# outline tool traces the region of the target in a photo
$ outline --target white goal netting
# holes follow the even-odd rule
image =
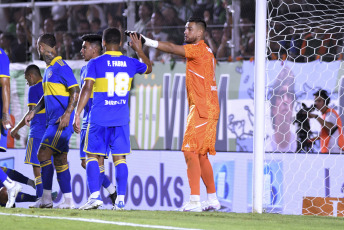
[[[268,0],[267,37],[267,53],[266,128],[266,140],[265,151],[263,207],[266,212],[290,214],[321,215],[344,216],[344,158],[339,141],[341,134],[340,120],[344,121],[343,111],[344,105],[343,95],[344,83],[343,79],[344,71],[342,66],[344,21],[344,1],[340,0]],[[325,90],[327,94],[315,94],[320,90]],[[329,99],[321,105],[321,99],[326,99],[327,95]]]

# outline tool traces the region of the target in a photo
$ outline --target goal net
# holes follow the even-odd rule
[[[340,0],[268,0],[267,29],[266,85],[266,104],[265,117],[266,131],[264,170],[263,210],[267,212],[290,214],[319,215],[344,216],[344,158],[340,144],[342,126],[344,119],[343,109],[344,103],[344,73],[342,65],[343,43],[344,1]],[[320,95],[320,99],[327,99],[321,104],[317,92],[324,90]]]

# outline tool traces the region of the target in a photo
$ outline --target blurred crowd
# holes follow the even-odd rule
[[[54,33],[57,40],[57,46],[58,54],[67,60],[75,60],[82,59],[80,52],[82,42],[81,35],[89,33],[101,33],[106,27],[116,27],[123,32],[127,29],[137,31],[155,40],[168,41],[178,44],[183,44],[185,21],[192,16],[204,17],[208,27],[205,36],[205,41],[213,51],[216,58],[220,61],[253,60],[255,47],[255,29],[254,25],[255,15],[254,0],[241,0],[241,9],[239,25],[239,33],[240,47],[236,47],[236,53],[232,58],[234,46],[232,38],[233,18],[230,1],[224,0],[164,0],[166,1],[140,2],[135,2],[136,15],[134,28],[127,28],[128,6],[124,3],[81,5],[66,6],[56,5],[52,7],[40,8],[40,30],[38,35],[44,33]],[[339,39],[333,35],[324,33],[318,29],[310,31],[298,31],[282,23],[270,23],[267,29],[267,35],[270,40],[267,51],[269,59],[292,59],[299,62],[315,60],[326,53],[329,60],[338,59]],[[0,8],[0,45],[6,52],[12,62],[24,62],[32,60],[32,54],[36,52],[35,44],[32,44],[32,23],[33,13],[31,8]],[[152,62],[167,62],[181,58],[145,47],[145,51]],[[126,51],[125,42],[122,52]]]

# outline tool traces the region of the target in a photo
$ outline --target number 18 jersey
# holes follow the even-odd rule
[[[103,126],[121,126],[129,123],[129,107],[128,103],[129,97],[129,93],[134,75],[138,73],[142,74],[146,72],[148,68],[146,64],[140,62],[136,59],[125,56],[120,52],[115,51],[109,51],[94,59],[90,60],[86,67],[86,76],[84,80],[90,80],[94,81],[93,92],[93,100],[90,115],[90,123],[94,123]]]

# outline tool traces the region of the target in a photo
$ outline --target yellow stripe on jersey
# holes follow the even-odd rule
[[[10,78],[10,76],[6,75],[0,75],[0,78],[5,77]]]
[[[108,92],[108,80],[105,78],[97,78],[94,85],[93,90],[95,92]],[[130,78],[129,81],[128,87],[128,91],[130,91],[132,83],[133,78]],[[114,82],[114,90],[116,87],[116,79]]]
[[[33,105],[31,106],[36,106],[36,103],[28,103],[27,106]]]
[[[45,109],[42,109],[42,110],[37,113],[37,114],[41,114],[45,113]]]
[[[84,80],[84,81],[89,80],[91,80],[95,82],[95,79],[93,78],[87,78],[87,76]]]
[[[119,51],[108,51],[103,54],[107,54],[113,56],[119,56],[124,55]]]
[[[64,66],[64,63],[62,61],[62,57],[60,56],[56,56],[58,57],[55,57],[47,67],[48,69],[49,66],[53,66],[58,60],[60,62],[58,62],[61,66],[61,62]]]
[[[80,86],[78,84],[74,84],[74,85],[68,87],[68,89],[78,86]]]
[[[58,83],[46,82],[42,84],[44,85],[43,86],[44,96],[52,95],[63,96],[70,96],[68,89],[65,86],[65,85]]]

